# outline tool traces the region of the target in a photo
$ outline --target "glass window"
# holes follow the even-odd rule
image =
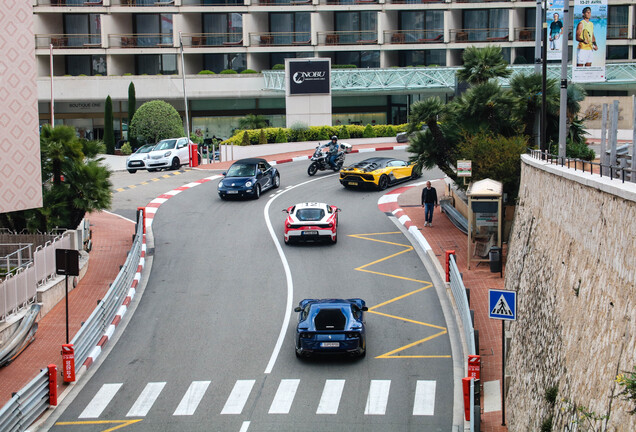
[[[608,60],[629,59],[629,46],[607,46],[606,48],[607,50],[606,57]]]
[[[240,72],[246,69],[246,55],[241,53],[230,53],[228,54],[204,54],[203,63],[204,69],[219,73],[224,70],[235,70]]]
[[[379,51],[348,51],[344,52],[335,52],[335,58],[331,63],[338,65],[354,65],[360,68],[378,68],[380,63],[380,55]]]
[[[270,32],[279,33],[284,34],[274,34],[274,44],[279,45],[283,45],[292,44],[292,42],[302,42],[309,41],[311,37],[310,34],[311,27],[310,18],[310,13],[305,12],[299,13],[274,13],[270,14],[270,22],[269,26]]]
[[[443,11],[401,11],[399,14],[399,29],[404,32],[406,41],[411,42],[416,42],[420,39],[429,39],[434,38],[443,33]]]
[[[163,44],[172,44],[173,28],[172,14],[134,14],[134,33],[140,35],[149,35],[147,36],[138,36],[137,41],[138,46],[154,46],[160,43]]]
[[[75,55],[73,56],[65,56],[66,74],[75,76],[82,75],[92,76],[97,75],[107,75],[106,63],[104,55]]]
[[[620,39],[627,38],[628,34],[628,6],[609,6],[608,14],[607,29],[607,38],[612,39]]]
[[[446,66],[446,50],[420,50],[414,51],[401,51],[399,54],[399,67],[420,66]]]
[[[360,12],[335,12],[335,29],[339,34],[339,44],[345,44],[349,43],[354,44],[361,40],[372,40],[377,39],[377,13],[374,11],[364,11]]]
[[[285,58],[311,58],[315,56],[312,52],[308,52],[280,53],[276,53],[270,53],[270,68],[273,68],[273,66],[278,64],[283,65],[285,64]]]
[[[468,34],[468,41],[487,41],[492,38],[505,38],[508,34],[508,9],[477,9],[473,10],[463,10],[463,28]]]
[[[101,14],[63,14],[63,20],[64,32],[68,37],[67,46],[82,46],[85,44],[97,44],[101,43]]]
[[[171,75],[177,73],[177,62],[176,55],[170,54],[145,54],[141,55],[136,55],[135,59],[136,75],[141,75],[145,74],[150,75],[158,75],[156,74]]]
[[[206,35],[206,45],[223,45],[223,43],[237,43],[242,40],[243,34],[243,29],[242,14],[238,13],[223,13],[219,14],[203,14],[203,31]]]

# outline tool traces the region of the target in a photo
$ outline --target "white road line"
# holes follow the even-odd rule
[[[316,414],[337,414],[340,401],[346,380],[326,380],[322,395],[317,409]]]
[[[237,380],[230,395],[227,400],[220,414],[241,414],[253,387],[255,380]]]
[[[247,432],[247,431],[249,427],[251,422],[249,421],[244,421],[242,424],[240,429],[239,432]]]
[[[98,418],[113,398],[123,384],[121,383],[117,383],[113,384],[104,384],[96,394],[88,405],[79,416],[79,418]]]
[[[414,402],[413,411],[413,415],[417,415],[430,416],[434,415],[436,385],[436,381],[418,380],[417,382]]]
[[[386,406],[387,406],[391,380],[371,380],[369,392],[364,414],[367,415],[384,415],[386,412]]]
[[[270,199],[265,206],[264,211],[264,217],[266,225],[274,242],[285,272],[287,287],[287,297],[286,301],[285,314],[279,335],[273,351],[264,373],[269,374],[272,370],[282,347],[289,324],[292,311],[293,297],[293,284],[291,272],[289,265],[278,238],[273,228],[269,215],[269,209],[274,200],[288,191],[300,186],[313,182],[329,178],[335,174],[323,176],[301,183],[297,185],[289,186],[286,189]]]
[[[147,384],[142,392],[126,415],[128,417],[142,417],[146,416],[166,384],[166,382],[152,382]]]
[[[300,380],[298,379],[282,379],[269,410],[269,414],[288,414],[294,399]]]
[[[211,381],[193,381],[178,406],[173,415],[193,415],[205,393]]]

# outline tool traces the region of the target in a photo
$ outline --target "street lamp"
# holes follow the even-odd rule
[[[184,62],[184,58],[182,37],[182,33],[180,30],[179,33],[180,50],[181,58],[181,66],[182,72],[183,86],[185,113],[185,117],[186,127],[185,134],[189,143],[190,137],[190,132],[188,113],[188,104],[186,88],[185,67]]]
[[[51,126],[53,129],[54,125],[54,102],[53,79],[53,44],[50,44],[50,91],[51,103],[50,107],[51,113]]]

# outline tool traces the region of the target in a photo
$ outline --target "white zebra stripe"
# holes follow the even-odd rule
[[[282,379],[269,410],[269,414],[288,414],[294,399],[300,380],[298,379]]]
[[[237,380],[230,395],[227,400],[220,414],[241,414],[253,387],[255,380]]]
[[[365,408],[364,415],[384,415],[386,412],[386,406],[387,406],[391,380],[371,380],[369,392]]]
[[[166,384],[166,382],[152,382],[147,384],[142,392],[126,415],[128,417],[142,417],[146,416]]]
[[[337,414],[340,401],[346,380],[326,380],[322,395],[317,409],[316,414]]]
[[[430,416],[434,415],[436,385],[436,381],[418,380],[416,386],[413,410],[413,415],[417,415]]]
[[[174,416],[183,415],[193,415],[202,399],[211,381],[193,381],[173,414]]]
[[[98,418],[113,398],[123,384],[121,383],[116,383],[112,384],[104,384],[79,416],[79,418]]]

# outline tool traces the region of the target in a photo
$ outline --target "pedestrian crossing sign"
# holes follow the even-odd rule
[[[491,289],[489,292],[489,318],[505,320],[516,320],[516,291],[498,290]]]

